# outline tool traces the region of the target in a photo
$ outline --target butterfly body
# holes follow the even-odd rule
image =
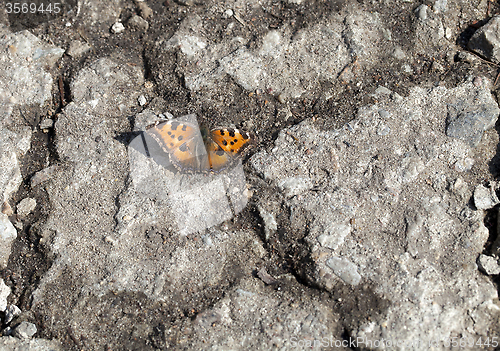
[[[204,126],[199,127],[196,123],[174,120],[158,123],[147,128],[147,133],[155,139],[161,147],[169,156],[170,162],[174,165],[176,169],[182,172],[193,173],[207,173],[205,172],[217,173],[233,165],[237,160],[240,153],[249,143],[251,139],[249,134],[243,131],[236,129],[230,129],[220,128],[211,130]]]

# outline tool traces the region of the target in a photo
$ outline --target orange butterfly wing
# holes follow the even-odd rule
[[[207,170],[209,166],[208,162],[207,153],[204,147],[203,139],[197,126],[187,122],[173,121],[161,122],[148,127],[147,132],[161,147],[165,152],[169,154],[169,158],[172,164],[179,170],[184,171],[198,172]]]
[[[246,132],[235,129],[215,129],[211,131],[210,136],[213,141],[219,145],[221,149],[229,153],[234,155],[239,153],[247,146],[251,139],[250,135]]]
[[[157,123],[147,128],[147,132],[161,147],[169,156],[170,161],[178,170],[186,172],[219,172],[224,169],[229,167],[237,160],[237,156],[252,139],[248,133],[234,129],[215,129],[209,132],[205,127],[197,128],[199,127],[189,122],[173,121],[165,121],[167,122]]]
[[[211,170],[215,172],[218,172],[228,167],[234,163],[238,154],[247,146],[251,139],[248,133],[234,129],[215,129],[210,132],[211,141],[207,146],[208,158]]]

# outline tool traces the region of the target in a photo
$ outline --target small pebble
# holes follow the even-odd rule
[[[118,34],[124,31],[125,29],[124,25],[120,22],[115,22],[111,28],[111,32],[115,34]]]
[[[53,127],[54,121],[52,119],[48,118],[41,120],[39,127],[42,131],[43,130],[49,129]]]
[[[144,106],[147,102],[146,97],[144,95],[140,95],[138,99],[138,102],[140,106]]]
[[[12,216],[13,215],[13,211],[12,208],[8,202],[4,202],[2,206],[2,208],[1,212],[6,215],[8,216]]]
[[[496,258],[482,254],[481,254],[478,259],[478,265],[480,269],[484,272],[489,275],[496,275],[500,274],[500,267]]]
[[[455,171],[459,172],[463,172],[471,170],[474,164],[474,159],[467,157],[468,158],[461,159],[456,162],[454,166]]]
[[[477,209],[488,209],[492,208],[500,202],[498,198],[494,189],[492,188],[487,188],[482,185],[478,185],[474,191],[474,203]]]
[[[8,324],[17,316],[21,313],[21,310],[15,305],[9,305],[5,311],[5,313],[4,324]]]
[[[422,4],[415,10],[415,14],[420,20],[425,21],[427,18],[427,14],[428,6],[423,4]]]
[[[30,214],[35,208],[37,203],[35,199],[31,198],[26,198],[24,199],[18,203],[17,208],[17,213],[19,217],[23,218]]]
[[[333,257],[326,261],[326,265],[331,268],[336,275],[346,283],[353,285],[357,285],[361,282],[361,277],[357,271],[357,266],[351,262],[343,258]]]

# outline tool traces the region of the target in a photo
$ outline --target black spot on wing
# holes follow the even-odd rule
[[[182,152],[186,152],[190,149],[189,148],[186,143],[184,143],[179,146],[179,150]]]

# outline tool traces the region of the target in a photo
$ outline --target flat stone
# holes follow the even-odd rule
[[[346,283],[352,285],[356,285],[360,283],[361,277],[357,270],[356,265],[344,258],[333,257],[326,261],[326,265],[331,268],[336,275]]]
[[[471,38],[468,43],[468,48],[473,51],[477,53],[483,57],[495,63],[500,63],[500,16],[493,16],[486,24],[477,30]]]
[[[0,213],[0,268],[6,268],[7,264],[11,251],[11,246],[13,242],[17,237],[17,232],[15,228],[4,213]]]
[[[67,51],[67,54],[72,57],[76,58],[80,57],[91,49],[91,46],[85,42],[79,41],[80,40],[75,40],[71,42]]]
[[[41,130],[48,129],[52,128],[54,123],[54,120],[49,118],[44,118],[40,123],[39,127]]]
[[[149,7],[145,1],[136,1],[139,12],[142,18],[147,19],[153,14],[153,10]]]
[[[327,232],[322,234],[317,237],[318,242],[324,247],[334,250],[341,244],[342,244],[346,236],[350,234],[351,230],[351,227],[347,225],[334,223],[329,227]]]
[[[7,299],[11,292],[11,289],[5,284],[3,279],[0,279],[0,311],[5,311],[7,307]]]
[[[0,337],[0,349],[3,351],[60,351],[64,350],[61,345],[59,341],[55,340],[37,339],[21,339],[11,336]]]
[[[33,188],[44,182],[45,182],[50,179],[59,168],[57,165],[52,165],[36,173],[35,174],[31,179],[31,187]]]
[[[25,198],[18,203],[17,208],[17,213],[21,218],[25,217],[32,212],[35,208],[37,203],[35,199],[31,198]]]
[[[136,15],[134,15],[127,21],[128,26],[135,30],[142,31],[144,32],[148,30],[149,26],[149,24],[145,19],[140,16]]]
[[[475,84],[478,84],[477,94],[458,99],[454,102],[448,105],[448,112],[446,121],[447,125],[446,130],[446,135],[463,140],[473,147],[477,146],[481,141],[483,133],[487,130],[493,128],[500,113],[500,109],[491,94],[486,84],[484,84],[480,78]]]
[[[3,123],[4,119],[10,116],[13,107],[18,104],[34,104],[43,105],[44,102],[51,98],[51,92],[53,79],[46,69],[54,66],[64,53],[63,49],[47,44],[28,31],[21,31],[16,33],[10,33],[0,36],[0,47],[6,48],[0,67],[0,79],[2,83],[0,86],[0,127]]]
[[[37,331],[35,324],[24,321],[23,321],[14,329],[13,334],[16,337],[22,339],[27,339],[32,337]]]

